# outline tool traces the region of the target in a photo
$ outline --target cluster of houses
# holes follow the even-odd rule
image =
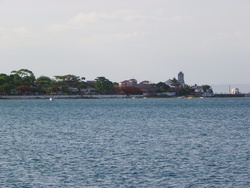
[[[131,80],[126,80],[119,83],[119,87],[128,86],[136,87],[140,89],[145,95],[155,93],[155,89],[149,81],[146,80],[139,83],[138,84],[136,79],[129,79]],[[176,94],[175,90],[177,86],[178,87],[184,87],[185,83],[184,78],[184,74],[183,72],[179,72],[178,74],[178,78],[175,83],[170,79],[164,82],[167,85],[172,89],[171,91],[163,93],[164,95],[171,96],[175,96]],[[190,89],[195,96],[210,97],[214,96],[213,90],[210,88],[206,90],[203,89],[202,86],[199,86],[195,84],[195,85],[190,87]]]
[[[138,83],[136,79],[128,79],[130,80],[125,80],[121,82],[118,84],[120,88],[121,87],[127,87],[125,86],[135,87],[139,89],[143,92],[144,95],[153,94],[155,93],[155,88],[151,85],[149,81],[146,80],[139,83]]]
[[[126,80],[123,81],[118,83],[118,87],[120,87],[120,88],[128,86],[138,88],[143,92],[143,95],[158,95],[175,96],[176,94],[176,89],[178,88],[185,87],[184,74],[183,72],[179,72],[178,74],[178,78],[175,83],[174,81],[170,79],[164,82],[167,85],[171,88],[170,91],[158,94],[155,91],[155,84],[153,84],[146,80],[142,81],[138,83],[136,79],[132,79]],[[191,86],[190,89],[195,96],[210,97],[214,96],[213,90],[211,89],[210,88],[205,91],[204,90],[202,87],[203,86],[193,85],[195,86]],[[83,89],[84,94],[91,94],[95,93],[94,82],[96,81],[87,81],[87,83],[89,87],[85,89]]]

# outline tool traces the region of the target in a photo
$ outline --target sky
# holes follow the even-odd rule
[[[53,78],[53,76],[71,74],[84,77],[88,80],[93,80],[101,75],[112,81],[117,83],[134,77],[139,82],[145,80],[155,83],[176,77],[181,70],[184,74],[185,83],[189,85],[198,84],[250,84],[250,0],[43,0],[39,1],[29,0],[0,0],[0,73],[10,74],[12,70],[29,69],[38,77],[44,75]]]

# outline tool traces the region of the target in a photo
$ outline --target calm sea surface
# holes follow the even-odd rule
[[[221,99],[215,98],[205,99],[144,99],[74,100],[0,100],[0,187],[243,187],[250,187],[250,98],[225,98]]]

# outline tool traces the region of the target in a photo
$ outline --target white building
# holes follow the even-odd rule
[[[195,91],[195,93],[203,93],[204,91],[202,87],[200,86],[196,86]]]
[[[231,91],[232,94],[240,94],[239,89],[240,88],[232,88]]]
[[[171,79],[168,80],[164,82],[164,83],[169,86],[171,87],[173,83]]]

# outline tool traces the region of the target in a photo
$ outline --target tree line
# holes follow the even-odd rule
[[[85,77],[78,76],[70,74],[64,75],[58,75],[53,78],[46,76],[41,76],[36,78],[33,72],[27,69],[21,69],[17,71],[15,70],[8,75],[3,73],[0,74],[0,95],[38,95],[61,94],[86,94],[88,88],[94,88],[94,94],[124,94],[128,95],[133,94],[142,94],[143,90],[137,87],[128,86],[120,87],[118,83],[112,82],[108,79],[102,76],[96,78],[94,82],[88,83],[85,79]],[[153,88],[153,93],[175,92],[179,95],[189,95],[192,91],[190,86],[186,85],[182,87],[178,86],[178,81],[174,78],[172,81],[174,87],[171,87],[162,82],[155,84],[150,84],[150,87]],[[204,88],[211,88],[207,85],[203,85]]]

